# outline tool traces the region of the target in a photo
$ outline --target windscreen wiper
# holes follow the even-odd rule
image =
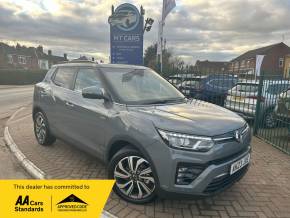
[[[156,100],[148,101],[144,104],[164,104],[168,103],[177,102],[185,100],[185,98],[174,98],[170,99],[164,99]]]

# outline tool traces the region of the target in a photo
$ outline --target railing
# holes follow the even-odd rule
[[[194,98],[213,103],[233,111],[244,117],[252,126],[254,135],[265,140],[286,153],[290,154],[290,80],[281,78],[282,73],[261,72],[261,76],[256,76],[252,74],[218,73],[213,73],[206,75],[199,72],[191,74],[185,74],[173,75],[167,79],[189,98]]]

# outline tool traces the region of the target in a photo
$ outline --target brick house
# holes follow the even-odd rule
[[[32,47],[28,47],[22,46],[18,44],[14,47],[15,46],[10,46],[4,43],[0,43],[0,68],[15,68],[35,70],[36,69],[43,69],[48,70],[51,66],[60,62],[67,61],[67,56],[65,53],[63,57],[59,56],[53,56],[51,50],[48,51],[48,54],[44,53],[43,48],[42,46],[38,46],[37,48]]]
[[[284,78],[286,78],[290,79],[290,54],[286,56],[285,55],[284,66]]]
[[[284,71],[284,67],[285,59],[290,53],[290,48],[282,42],[279,43],[260,48],[249,51],[230,61],[229,67],[229,71],[241,75],[239,76],[250,75],[254,75],[256,64],[256,55],[265,55],[261,68],[261,72],[263,71],[266,75],[270,75],[274,76],[283,77]]]
[[[200,73],[205,75],[209,74],[218,73],[222,73],[227,72],[229,62],[225,62],[211,61],[206,60],[204,61],[197,60],[195,65],[195,69]]]

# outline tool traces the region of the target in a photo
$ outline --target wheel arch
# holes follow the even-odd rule
[[[138,151],[150,162],[152,166],[153,174],[157,181],[158,186],[159,184],[159,180],[157,172],[153,161],[152,160],[152,159],[144,147],[138,141],[131,137],[127,136],[116,136],[118,137],[114,137],[108,144],[105,154],[105,162],[108,163],[109,163],[112,157],[119,151],[123,148],[126,147],[130,147],[137,150]]]

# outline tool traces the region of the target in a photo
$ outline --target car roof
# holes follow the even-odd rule
[[[92,62],[66,62],[68,63],[63,63],[55,65],[53,66],[56,67],[86,67],[103,68],[108,68],[131,69],[144,69],[142,70],[148,69],[147,67],[135,65],[117,64],[100,64]]]
[[[264,80],[263,83],[268,85],[275,84],[290,84],[290,81],[286,80]],[[239,80],[237,85],[241,83],[246,84],[253,85],[257,85],[259,84],[259,80],[245,80],[241,79],[243,80]]]

